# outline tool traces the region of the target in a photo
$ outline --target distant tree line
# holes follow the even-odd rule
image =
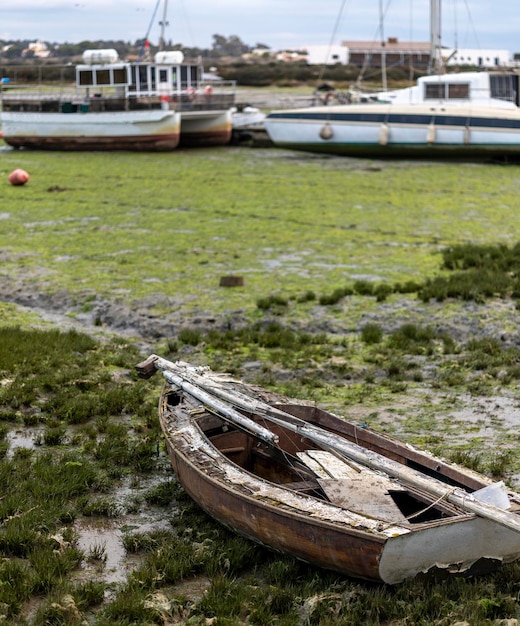
[[[216,68],[216,72],[225,80],[233,80],[243,86],[291,86],[303,83],[317,85],[328,82],[340,85],[350,84],[359,78],[360,70],[358,66],[337,64],[330,66],[308,65],[305,61],[293,62],[275,61],[269,55],[259,56],[245,60],[242,56],[255,49],[269,49],[267,45],[258,43],[253,47],[247,45],[237,36],[225,37],[215,33],[211,48],[188,47],[166,41],[164,47],[169,50],[182,50],[186,59],[192,61],[201,60],[206,68]],[[37,58],[33,50],[29,50],[29,45],[35,40],[12,41],[0,40],[0,75],[5,75],[18,82],[36,82],[44,68],[46,80],[68,80],[74,80],[74,68],[68,65],[80,62],[83,52],[88,49],[101,49],[114,48],[122,59],[140,58],[145,52],[145,39],[141,38],[132,43],[119,40],[86,40],[76,43],[60,43],[44,41],[51,54],[45,59]],[[393,82],[416,78],[404,67],[388,68],[388,79]],[[380,69],[373,68],[363,76],[364,80],[381,82]],[[149,44],[152,57],[159,49],[157,45]]]
[[[144,51],[145,39],[141,38],[132,43],[121,40],[86,40],[75,43],[64,43],[52,42],[43,40],[50,52],[50,56],[46,60],[52,62],[70,62],[81,55],[87,49],[115,48],[122,59],[131,56],[137,56]],[[203,57],[201,58],[221,59],[225,57],[236,58],[256,48],[269,48],[264,44],[259,43],[252,47],[246,44],[235,34],[228,37],[214,33],[212,46],[208,48],[188,47],[180,43],[174,43],[170,40],[165,42],[165,47],[170,50],[182,49],[186,57],[193,58]],[[35,40],[0,40],[0,61],[14,61],[19,62],[23,60],[30,61],[37,58],[33,50],[29,50],[29,46]],[[158,50],[158,46],[150,43],[152,54]]]
[[[259,87],[273,85],[288,87],[303,83],[310,83],[318,85],[322,83],[354,83],[360,78],[360,68],[353,65],[344,65],[340,64],[323,66],[317,65],[309,65],[304,62],[291,63],[271,61],[264,63],[250,64],[242,62],[234,62],[218,65],[218,74],[226,80],[235,80],[238,85]],[[387,76],[388,80],[394,83],[408,80],[410,76],[410,71],[402,66],[388,69]],[[375,68],[364,74],[363,79],[368,81],[381,82],[381,72],[380,68]],[[412,78],[416,78],[419,74],[415,72]]]

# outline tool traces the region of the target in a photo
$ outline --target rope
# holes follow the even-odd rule
[[[409,521],[421,515],[426,512],[430,509],[434,507],[449,496],[455,492],[457,488],[454,487],[443,494],[429,505],[425,508],[405,518]]]

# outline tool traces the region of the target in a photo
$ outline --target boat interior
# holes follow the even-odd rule
[[[331,451],[323,449],[313,441],[279,425],[257,418],[257,422],[279,437],[276,445],[267,442],[224,419],[212,410],[198,406],[198,410],[185,406],[198,428],[214,447],[232,463],[254,476],[297,493],[314,497],[360,514],[391,523],[418,524],[430,522],[465,514],[455,505],[442,499],[436,499],[419,488],[405,487],[382,472],[368,468]],[[485,486],[448,464],[441,466],[437,459],[424,456],[396,440],[353,425],[315,407],[300,405],[277,405],[283,410],[324,428],[347,440],[384,455],[441,480],[449,486],[456,486],[470,492]],[[166,401],[173,411],[184,410],[184,397],[175,390],[167,395]]]

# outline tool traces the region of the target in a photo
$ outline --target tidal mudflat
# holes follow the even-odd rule
[[[483,285],[468,295],[463,283],[444,296],[442,290],[463,267],[446,268],[442,251],[472,245],[484,253],[479,272],[490,269],[498,249],[514,250],[520,218],[516,209],[520,180],[516,166],[362,161],[241,147],[175,153],[170,155],[76,154],[1,151],[2,211],[0,217],[2,380],[3,483],[1,551],[2,555],[0,598],[7,621],[40,624],[59,623],[328,624],[484,624],[517,619],[517,565],[476,581],[412,581],[396,589],[379,589],[285,559],[228,534],[197,510],[179,489],[163,452],[155,411],[158,388],[135,379],[132,366],[149,350],[233,373],[286,394],[313,400],[347,417],[387,431],[514,484],[520,471],[518,436],[519,333],[516,286],[502,280],[515,274],[514,266],[493,267],[492,290]],[[25,187],[10,187],[6,175],[17,166],[30,172],[31,180]],[[243,286],[220,287],[222,276],[241,276]],[[441,289],[425,301],[420,295],[431,285]]]

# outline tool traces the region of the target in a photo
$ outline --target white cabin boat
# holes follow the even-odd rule
[[[364,103],[306,108],[271,112],[264,123],[271,140],[279,147],[350,156],[393,157],[511,158],[520,157],[520,116],[517,74],[475,72],[427,76],[419,79],[417,85],[411,88],[382,94]]]
[[[265,121],[265,128],[271,140],[280,147],[348,156],[375,157],[403,157],[485,159],[517,159],[520,155],[520,111],[519,74],[512,71],[472,72],[446,74],[440,70],[435,74],[419,78],[415,86],[405,89],[361,97],[357,103],[270,112]],[[439,23],[440,9],[439,0],[431,0],[432,59],[435,66],[440,67]]]
[[[207,146],[227,144],[231,140],[232,126],[232,106],[234,102],[234,85],[222,81],[215,85],[203,83],[201,65],[185,63],[181,51],[158,52],[153,61],[121,62],[115,50],[86,50],[83,56],[83,63],[75,68],[75,90],[45,90],[40,87],[32,91],[28,86],[8,83],[1,91],[2,111],[0,115],[4,140],[12,147],[57,150],[172,150],[179,146]]]

